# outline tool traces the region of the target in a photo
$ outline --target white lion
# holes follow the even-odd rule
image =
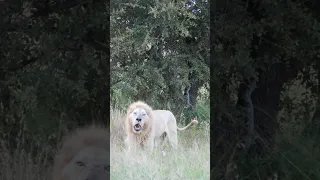
[[[125,141],[127,145],[129,151],[135,151],[139,148],[146,148],[152,151],[155,145],[158,146],[161,139],[166,138],[170,141],[169,142],[174,149],[177,149],[178,145],[177,130],[181,131],[187,129],[190,125],[199,123],[197,120],[193,120],[186,126],[182,128],[177,127],[176,117],[170,111],[166,110],[153,110],[150,106],[140,100],[131,104],[127,112],[127,117],[125,122],[126,128],[127,137]]]
[[[52,175],[52,180],[102,180],[109,179],[110,174],[110,151],[109,130],[107,129],[94,126],[85,128],[79,129],[66,136],[63,143],[61,148],[58,152],[55,157]]]

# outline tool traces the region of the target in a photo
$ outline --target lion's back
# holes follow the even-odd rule
[[[166,123],[174,118],[174,116],[172,112],[168,110],[153,110],[154,121],[163,121],[161,122],[165,121]]]
[[[175,117],[171,111],[167,110],[153,110],[154,121],[155,127],[155,135],[158,136],[156,135],[160,136],[163,132],[167,130],[168,126],[174,126],[176,125],[176,121]]]

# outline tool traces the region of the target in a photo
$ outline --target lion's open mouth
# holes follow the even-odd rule
[[[142,130],[142,129],[141,125],[137,124],[135,125],[134,126],[134,130],[138,132],[138,131]]]

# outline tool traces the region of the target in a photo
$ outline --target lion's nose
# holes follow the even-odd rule
[[[136,119],[139,123],[141,120],[141,118],[136,118]]]

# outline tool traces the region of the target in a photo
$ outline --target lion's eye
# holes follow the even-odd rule
[[[146,114],[143,114],[144,117]]]
[[[133,114],[136,115],[138,113],[134,112]]]
[[[81,161],[77,161],[76,164],[81,167],[85,166],[85,163]]]

